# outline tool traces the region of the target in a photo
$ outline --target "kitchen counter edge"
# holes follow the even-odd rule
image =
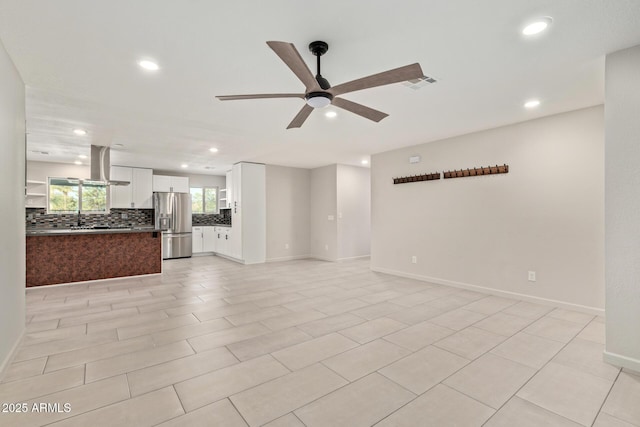
[[[163,231],[152,227],[148,228],[140,227],[142,228],[136,228],[120,229],[116,228],[112,229],[81,229],[77,230],[67,229],[27,229],[25,234],[28,236],[45,236],[68,235],[106,234],[115,234],[136,233],[159,232]]]

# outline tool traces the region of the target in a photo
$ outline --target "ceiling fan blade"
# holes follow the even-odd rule
[[[423,76],[423,72],[418,62],[410,65],[390,70],[341,84],[333,87],[329,89],[329,92],[335,96],[364,89],[376,87],[400,82],[419,78]]]
[[[356,114],[373,121],[377,123],[389,115],[379,111],[354,102],[345,99],[339,98],[333,98],[332,104],[338,107]]]
[[[307,92],[321,90],[320,86],[306,64],[293,44],[285,42],[275,41],[268,41],[267,44],[294,73],[304,84]]]
[[[300,128],[305,121],[309,116],[313,110],[313,108],[306,104],[305,104],[301,110],[299,112],[294,118],[291,123],[287,126],[287,129],[296,128]]]
[[[250,94],[246,95],[237,95],[217,96],[215,97],[222,101],[231,100],[256,99],[284,98],[300,98],[304,99],[305,94]]]

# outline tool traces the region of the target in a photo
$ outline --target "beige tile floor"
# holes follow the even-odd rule
[[[326,426],[640,426],[640,376],[603,363],[604,319],[581,313],[371,272],[367,260],[339,263],[308,260],[245,266],[211,256],[165,262],[163,275],[27,290],[27,333],[0,385],[0,403],[26,403],[27,413],[0,412],[0,425],[5,426]],[[43,403],[52,405],[45,412],[32,411]]]

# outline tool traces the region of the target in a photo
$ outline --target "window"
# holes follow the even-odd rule
[[[218,187],[191,187],[190,191],[192,199],[192,214],[214,214],[218,213],[217,199],[218,199]]]
[[[48,178],[48,213],[75,213],[79,211],[86,213],[107,213],[107,187],[105,183],[97,181],[83,180],[63,178]]]

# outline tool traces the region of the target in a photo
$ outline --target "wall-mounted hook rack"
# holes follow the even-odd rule
[[[503,165],[489,166],[488,167],[470,168],[443,172],[443,178],[445,179],[465,177],[474,176],[489,175],[504,174],[509,172],[509,166],[506,164]]]
[[[393,184],[400,184],[414,182],[428,181],[439,180],[441,177],[439,172],[434,173],[409,176],[403,177],[393,178]]]

